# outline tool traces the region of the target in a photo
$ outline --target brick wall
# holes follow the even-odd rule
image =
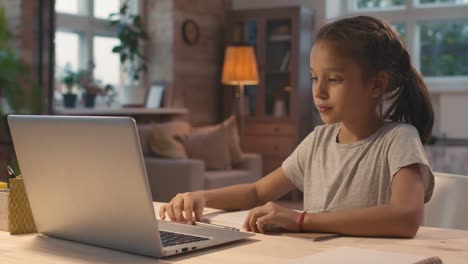
[[[172,84],[172,100],[171,105],[177,107],[185,107],[189,109],[189,121],[195,125],[218,123],[221,117],[220,108],[221,70],[224,51],[225,11],[231,9],[232,0],[158,0],[147,2],[146,20],[151,41],[146,47],[148,58],[149,69],[148,80],[166,80]],[[200,35],[198,43],[194,45],[185,44],[182,37],[182,24],[187,19],[193,20],[199,25]]]
[[[11,34],[11,45],[15,52],[21,57],[28,67],[32,78],[37,81],[39,80],[38,73],[39,57],[41,54],[43,67],[42,74],[43,78],[42,93],[42,100],[45,101],[49,86],[47,81],[48,79],[49,57],[49,36],[50,29],[48,25],[49,17],[50,16],[48,6],[51,0],[43,0],[44,5],[42,9],[43,21],[43,30],[41,34],[43,37],[43,49],[39,51],[39,25],[38,21],[39,15],[39,1],[19,0],[0,0],[0,4],[4,7],[7,19],[8,30]],[[4,144],[0,144],[0,178],[5,178],[5,167],[7,160],[11,155],[9,152],[10,146]],[[2,142],[9,141],[8,136],[1,134],[0,139]],[[31,87],[26,86],[21,89],[30,89]]]
[[[49,53],[48,49],[49,45],[49,41],[48,37],[50,30],[48,26],[49,13],[48,7],[50,0],[43,0],[43,6],[42,10],[43,20],[42,26],[43,30],[41,34],[43,37],[43,50],[39,51],[39,25],[38,21],[39,13],[39,1],[17,0],[0,0],[0,4],[5,8],[7,19],[8,29],[12,36],[12,45],[14,49],[22,58],[29,67],[33,78],[38,81],[38,70],[39,56],[41,55],[43,59],[43,63],[44,95],[46,95],[47,81],[47,69],[50,62],[48,61]]]

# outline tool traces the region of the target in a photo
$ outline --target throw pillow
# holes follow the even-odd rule
[[[151,123],[147,123],[143,124],[138,124],[137,126],[139,135],[140,143],[143,154],[144,155],[151,155],[152,153],[151,149],[150,142],[152,136],[153,124]]]
[[[181,143],[181,138],[190,133],[191,127],[189,123],[182,121],[172,121],[174,122],[160,123],[153,123],[152,133],[150,141],[151,149],[153,153],[159,156],[164,157],[170,158],[183,159],[188,158],[188,156],[184,146],[182,142]]]
[[[207,169],[216,170],[224,170],[231,169],[231,165],[229,152],[227,127],[223,125],[219,125],[209,129],[195,130],[190,134],[185,136],[183,141],[188,154],[190,158],[203,160]]]
[[[197,132],[203,131],[204,132],[215,129],[221,125],[224,125],[227,129],[228,145],[230,156],[231,165],[235,165],[239,163],[242,159],[242,155],[243,153],[241,149],[240,141],[240,137],[238,128],[236,118],[235,116],[231,116],[222,122],[221,124],[208,126],[198,127],[194,127],[192,131]]]

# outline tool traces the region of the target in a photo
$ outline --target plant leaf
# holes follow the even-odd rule
[[[120,54],[120,59],[121,63],[124,63],[127,59],[127,54],[123,53],[124,54]]]
[[[140,15],[136,15],[133,20],[133,25],[137,28],[141,28],[142,26],[141,19]]]
[[[120,21],[118,20],[114,20],[110,21],[109,25],[112,26],[114,26],[120,23]]]
[[[118,45],[120,46],[116,46],[112,48],[112,52],[114,53],[118,53],[122,50],[122,46]]]

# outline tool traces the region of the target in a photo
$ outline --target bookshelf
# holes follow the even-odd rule
[[[227,45],[238,42],[249,43],[255,47],[259,72],[260,83],[255,86],[246,86],[245,93],[246,111],[247,115],[242,145],[243,151],[261,153],[263,160],[263,171],[264,175],[281,166],[282,161],[294,150],[297,145],[313,128],[317,115],[313,105],[309,68],[309,55],[312,44],[313,20],[313,14],[307,9],[298,6],[266,9],[236,10],[229,12],[228,20]],[[234,89],[230,90],[227,86],[224,90],[224,116],[230,115],[234,96]]]

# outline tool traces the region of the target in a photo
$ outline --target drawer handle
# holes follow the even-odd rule
[[[274,132],[277,132],[275,133],[279,132],[280,128],[279,130],[279,127],[275,127],[274,130]]]

